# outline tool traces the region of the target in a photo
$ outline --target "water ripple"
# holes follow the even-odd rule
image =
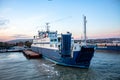
[[[91,62],[91,65],[89,69],[83,69],[67,67],[57,65],[48,61],[44,59],[36,59],[30,60],[26,59],[22,53],[15,52],[17,53],[4,53],[0,54],[0,80],[120,80],[120,54],[116,53],[104,52],[95,52],[95,54]]]

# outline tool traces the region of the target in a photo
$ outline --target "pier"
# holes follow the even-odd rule
[[[23,54],[27,57],[25,58],[31,59],[35,59],[42,58],[42,54],[37,53],[30,50],[23,50]]]

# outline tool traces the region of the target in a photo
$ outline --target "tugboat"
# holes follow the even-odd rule
[[[45,31],[38,31],[38,36],[34,36],[33,43],[31,46],[31,49],[36,52],[42,54],[42,55],[44,58],[53,62],[56,64],[67,66],[74,67],[85,68],[89,68],[91,60],[94,54],[94,47],[92,46],[88,46],[86,43],[86,16],[84,16],[84,44],[79,43],[75,43],[73,37],[71,37],[72,35],[72,33],[68,32],[65,34],[58,34],[57,31],[50,31],[49,28],[49,23],[46,23],[46,26],[47,30]]]

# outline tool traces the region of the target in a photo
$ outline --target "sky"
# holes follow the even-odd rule
[[[33,38],[34,35],[37,35],[38,30],[45,30],[45,23],[49,22],[50,30],[53,31],[58,31],[58,33],[65,33],[68,31],[72,33],[72,35],[75,39],[79,39],[82,38],[83,34],[83,15],[85,15],[87,19],[87,38],[93,39],[100,38],[120,38],[120,0],[0,0],[0,41],[5,41],[17,39],[28,39]]]

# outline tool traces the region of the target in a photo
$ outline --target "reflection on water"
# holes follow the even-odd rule
[[[29,60],[24,57],[22,53],[18,52],[14,52],[16,53],[0,53],[0,80],[120,80],[120,53],[114,52],[95,52],[94,58],[92,59],[90,68],[88,69],[82,69],[78,68],[66,67],[58,65],[55,64],[44,59],[33,59]]]

